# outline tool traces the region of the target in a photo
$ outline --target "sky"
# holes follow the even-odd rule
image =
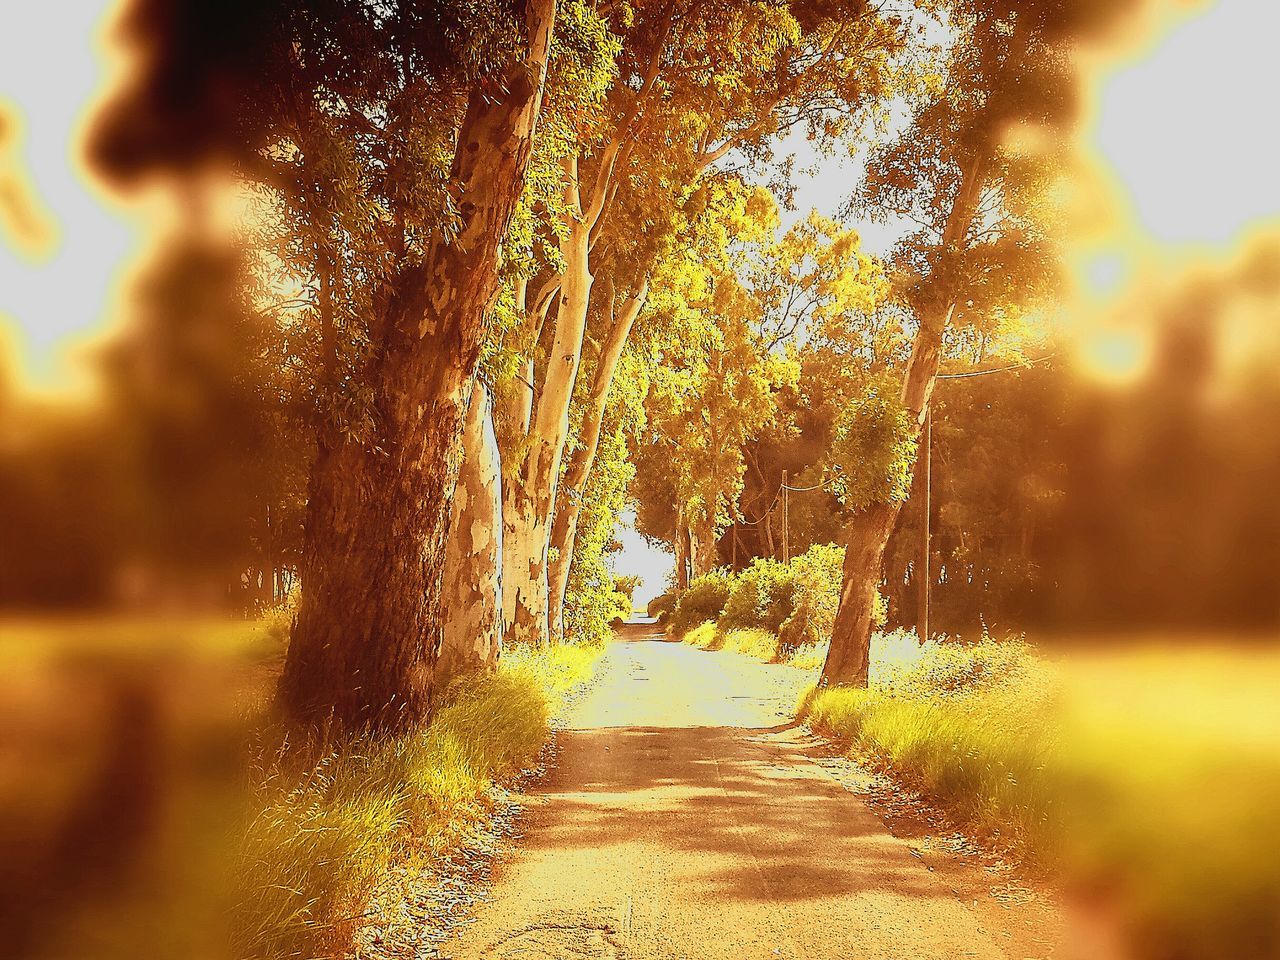
[[[1080,253],[1079,272],[1098,297],[1117,294],[1139,269],[1168,271],[1190,258],[1225,254],[1251,226],[1280,221],[1280,125],[1273,120],[1280,91],[1280,64],[1273,45],[1280,32],[1280,0],[1223,0],[1205,4],[1118,59],[1099,61],[1091,82],[1091,109],[1082,134],[1096,161],[1110,227]],[[147,212],[111,199],[86,176],[80,154],[85,118],[121,67],[102,34],[115,0],[63,0],[23,6],[21,29],[0,30],[0,176],[0,348],[9,340],[29,387],[65,391],[75,385],[76,358],[111,316],[149,235]],[[857,163],[831,158],[797,184],[797,217],[813,208],[837,216],[858,180]],[[671,557],[646,545],[624,516],[617,570],[644,577],[637,603],[660,591],[671,568]],[[884,253],[897,235],[892,228],[859,224],[867,250]]]
[[[23,373],[33,385],[67,387],[75,366],[65,361],[113,313],[125,264],[131,264],[144,241],[139,213],[112,201],[84,175],[79,149],[84,121],[111,70],[98,31],[110,3],[99,0],[62,0],[23,6],[20,29],[0,29],[0,111],[9,106],[8,134],[0,144],[0,185],[25,180],[28,217],[40,222],[45,241],[34,245],[13,242],[12,216],[0,216],[0,342],[16,339]],[[14,132],[13,106],[21,116]]]

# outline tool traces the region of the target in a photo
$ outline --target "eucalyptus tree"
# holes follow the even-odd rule
[[[507,235],[524,188],[536,140],[557,137],[555,124],[539,129],[553,98],[560,117],[585,106],[600,86],[577,81],[597,70],[607,73],[614,51],[599,42],[598,19],[584,3],[550,0],[283,0],[261,4],[136,0],[129,24],[143,53],[142,68],[106,124],[99,153],[116,167],[195,166],[229,158],[236,178],[260,197],[269,291],[295,284],[281,328],[294,362],[309,369],[318,451],[310,476],[302,575],[303,596],[279,693],[283,708],[298,721],[330,723],[335,730],[394,729],[414,722],[429,712],[442,623],[441,580],[463,426],[480,355],[490,330]],[[547,94],[550,61],[557,55],[576,67],[553,94]]]
[[[577,154],[562,159],[563,201],[550,207],[558,252],[549,268],[517,289],[517,303],[525,311],[524,340],[531,355],[507,390],[507,451],[504,464],[509,480],[504,508],[508,623],[515,639],[539,644],[560,633],[552,611],[561,604],[564,569],[550,570],[553,547],[556,565],[568,564],[573,552],[574,508],[555,525],[569,416],[590,309],[596,246],[602,237],[635,227],[670,232],[669,222],[695,196],[699,184],[736,156],[753,163],[767,161],[776,138],[798,128],[827,143],[860,129],[898,79],[895,58],[903,47],[904,24],[859,0],[831,3],[729,2],[725,0],[648,0],[610,6],[611,25],[622,41],[619,71],[602,124],[591,127]],[[648,256],[631,263],[621,303],[601,311],[622,323],[605,338],[620,350],[627,341],[631,312],[655,267],[661,243],[650,243]],[[648,211],[639,224],[612,221],[621,195],[631,192]],[[593,465],[589,442],[573,468],[567,503],[576,501]],[[588,402],[600,411],[612,378],[607,366]],[[541,339],[546,345],[545,361],[538,365],[531,353]]]
[[[821,683],[867,685],[870,643],[885,547],[907,493],[918,440],[928,410],[948,332],[1013,319],[1036,308],[1051,293],[1056,269],[1051,190],[1065,153],[1064,138],[1076,115],[1073,46],[1109,25],[1126,5],[1080,0],[954,0],[939,4],[953,33],[946,72],[921,104],[913,123],[895,140],[873,153],[859,200],[865,209],[914,221],[920,229],[899,244],[894,261],[916,328],[900,389],[886,393],[883,383],[874,384],[844,419],[843,434],[852,448],[882,467],[883,476],[863,484],[848,531],[840,605]]]

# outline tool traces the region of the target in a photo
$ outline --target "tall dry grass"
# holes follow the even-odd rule
[[[847,743],[852,754],[885,765],[896,778],[937,799],[968,827],[1056,874],[1091,909],[1102,909],[1124,936],[1132,956],[1141,960],[1227,960],[1280,957],[1280,861],[1272,838],[1280,791],[1280,650],[1164,645],[1146,649],[1078,652],[1049,663],[1021,641],[918,644],[907,634],[874,639],[870,689],[809,690],[799,708],[813,728]]]
[[[509,653],[496,675],[457,684],[426,729],[387,741],[360,740],[299,765],[297,749],[284,742],[261,750],[252,778],[251,814],[238,860],[235,888],[241,895],[234,911],[237,955],[248,958],[341,956],[353,935],[374,884],[397,861],[410,856],[436,857],[456,845],[463,832],[490,812],[489,787],[529,765],[547,739],[550,719],[567,691],[590,675],[599,650],[563,645],[548,651]]]

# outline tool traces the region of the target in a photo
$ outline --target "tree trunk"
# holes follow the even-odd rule
[[[462,674],[490,672],[495,668],[501,652],[501,471],[489,396],[478,381],[473,390],[463,435],[463,457],[451,510],[451,526],[446,548],[442,599],[445,613],[442,642],[436,680],[442,687]]]
[[[674,583],[676,590],[682,592],[688,589],[689,583],[689,536],[683,506],[679,505],[677,509],[674,536],[674,546],[675,562]]]
[[[714,526],[710,519],[701,517],[689,525],[689,548],[692,570],[692,576],[696,578],[705,575],[715,568],[717,559],[716,540]]]
[[[597,451],[609,390],[632,327],[647,298],[648,282],[647,276],[636,294],[628,299],[612,326],[599,358],[583,416],[581,444],[571,458],[553,520],[550,544],[556,553],[550,560],[548,611],[549,628],[553,642],[559,642],[563,636],[563,607],[576,538],[577,525],[583,504],[583,495]]]
[[[275,562],[274,533],[272,526],[271,508],[269,502],[265,508],[264,514],[262,560],[262,568],[259,603],[262,608],[268,608],[274,605],[276,599],[274,579]]]
[[[552,514],[569,426],[569,408],[578,369],[593,278],[589,269],[589,224],[581,219],[571,225],[561,244],[565,262],[553,344],[540,393],[536,402],[523,466],[515,475],[506,501],[511,514],[503,517],[507,527],[504,537],[504,617],[509,642],[542,647],[550,642],[548,614],[548,559]],[[572,182],[576,193],[576,172]]]
[[[508,69],[496,99],[491,91],[474,91],[461,126],[450,176],[452,194],[460,199],[458,232],[436,235],[420,266],[403,270],[387,308],[381,348],[366,368],[376,426],[374,437],[323,437],[311,477],[302,576],[305,588],[278,693],[281,708],[298,723],[330,724],[334,733],[395,732],[423,721],[431,712],[435,667],[442,635],[441,586],[451,501],[457,479],[461,432],[490,307],[498,290],[497,255],[522,190],[541,101],[556,0],[529,0],[526,7],[529,46],[526,58]]]
[[[865,687],[868,681],[869,645],[885,547],[899,510],[899,504],[878,503],[855,515],[849,528],[842,574],[842,590],[828,653],[820,680],[821,685],[848,685]]]

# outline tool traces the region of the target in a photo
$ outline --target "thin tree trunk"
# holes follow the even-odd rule
[[[705,575],[715,568],[717,557],[715,530],[711,519],[702,517],[688,525],[690,543],[689,550],[692,563],[692,576],[696,578]]]
[[[627,300],[610,329],[608,337],[602,348],[583,415],[581,444],[571,457],[552,524],[550,545],[554,550],[548,575],[549,585],[548,618],[552,642],[559,642],[563,637],[563,607],[575,544],[578,520],[583,504],[583,496],[597,452],[609,391],[631,329],[647,298],[649,280],[646,276],[637,292]]]
[[[275,599],[274,579],[275,555],[270,503],[265,506],[264,515],[261,581],[259,585],[259,602],[261,607],[268,608],[274,605]]]
[[[508,488],[504,564],[504,617],[508,641],[542,647],[550,643],[548,563],[552,517],[569,423],[569,410],[579,365],[593,280],[589,264],[593,230],[599,223],[612,193],[613,171],[623,143],[614,138],[601,152],[594,182],[585,203],[579,181],[579,158],[575,155],[563,161],[565,207],[568,212],[561,247],[566,267],[559,283],[559,299],[553,343],[541,389],[537,397],[520,470],[514,471]]]
[[[689,583],[689,536],[685,518],[683,505],[678,505],[674,532],[675,574],[674,582],[676,590],[681,592],[688,589]]]
[[[463,435],[463,457],[452,507],[452,518],[445,558],[443,597],[445,615],[442,644],[437,670],[437,681],[443,686],[461,674],[490,672],[496,667],[501,651],[501,471],[489,396],[482,384],[475,383]]]
[[[509,641],[540,647],[549,643],[547,566],[552,513],[569,424],[569,405],[578,370],[592,279],[588,259],[588,227],[579,221],[573,225],[561,245],[566,260],[554,339],[542,388],[536,402],[524,467],[516,474],[510,503],[515,515],[505,517],[507,559],[503,566],[508,592],[503,597]]]
[[[515,283],[515,304],[517,312],[524,318],[519,348],[527,358],[522,361],[516,375],[502,385],[494,402],[501,426],[498,436],[505,463],[509,460],[512,467],[516,464],[519,446],[529,432],[534,402],[534,365],[533,356],[541,328],[561,283],[559,277],[554,277],[544,283],[531,303],[528,298],[528,278],[519,278]]]
[[[330,724],[334,733],[401,730],[425,720],[432,706],[434,672],[442,636],[441,586],[451,501],[458,474],[461,432],[490,307],[498,289],[497,255],[522,189],[542,97],[556,0],[528,0],[528,56],[507,71],[499,98],[476,89],[461,125],[451,173],[452,194],[460,198],[458,231],[433,240],[420,267],[404,271],[389,304],[381,349],[367,370],[377,428],[373,438],[325,437],[311,475],[302,576],[305,588],[278,694],[282,709],[298,723]]]

